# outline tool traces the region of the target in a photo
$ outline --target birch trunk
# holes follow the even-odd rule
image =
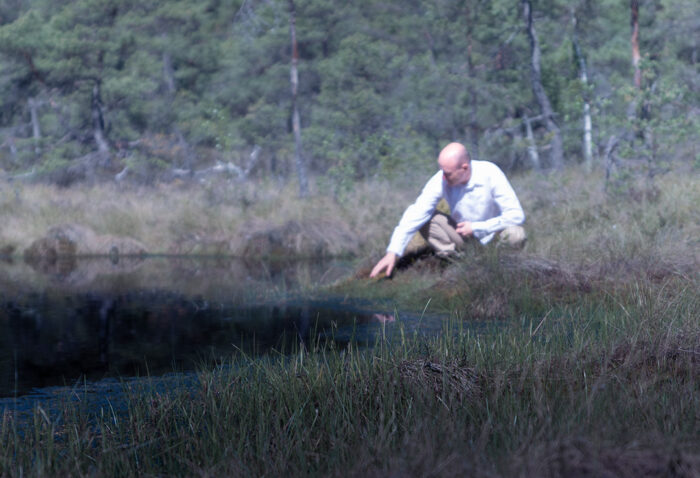
[[[41,139],[41,131],[40,124],[38,116],[38,111],[39,103],[35,99],[30,97],[28,100],[28,105],[30,113],[30,117],[32,126],[32,130],[34,143],[34,152],[38,157],[41,153],[40,143]]]
[[[294,0],[289,0],[290,20],[290,34],[292,55],[290,70],[290,77],[292,97],[292,126],[295,143],[295,164],[299,181],[299,193],[300,197],[306,197],[308,194],[308,182],[305,161],[303,157],[300,126],[300,117],[297,104],[298,82],[298,73],[297,69],[298,57],[298,52],[295,27],[296,22],[295,17],[296,14]]]
[[[583,127],[584,131],[583,138],[584,160],[588,171],[592,170],[593,159],[592,136],[592,121],[590,111],[590,103],[586,100],[584,100],[583,113]]]
[[[552,135],[551,144],[551,167],[558,169],[562,167],[563,163],[563,145],[560,130],[554,119],[554,113],[550,102],[542,85],[541,78],[540,60],[541,54],[533,20],[531,0],[523,0],[523,14],[526,22],[527,30],[531,51],[531,82],[534,95],[540,107],[545,123],[548,132]]]
[[[640,63],[641,59],[639,43],[639,0],[630,0],[630,4],[631,16],[630,20],[631,24],[631,39],[632,59],[632,63],[634,70],[634,84],[635,88],[640,89],[641,87],[641,74]]]
[[[642,77],[640,65],[641,57],[639,43],[639,4],[638,0],[630,0],[630,19],[631,35],[630,39],[631,51],[631,58],[633,70],[633,84],[636,90],[641,90]],[[627,115],[630,122],[636,118],[638,106],[636,96],[633,97],[628,107]]]
[[[575,12],[572,8],[572,17],[573,31],[572,40],[574,51],[579,63],[580,80],[582,85],[583,93],[583,146],[584,162],[588,171],[592,168],[593,157],[592,146],[592,122],[590,110],[590,106],[589,89],[586,62],[579,45],[576,27],[577,27],[577,21]]]
[[[526,133],[527,149],[529,158],[533,169],[538,170],[541,168],[537,147],[533,132],[531,123],[531,119],[526,115],[524,117],[524,122],[526,129]]]

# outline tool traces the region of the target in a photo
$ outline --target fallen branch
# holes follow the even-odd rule
[[[245,181],[254,167],[258,160],[261,149],[258,145],[255,145],[250,155],[249,159],[245,168],[242,168],[231,162],[226,162],[218,161],[215,166],[197,171],[193,172],[195,177],[200,178],[213,174],[230,173],[237,174],[239,181]],[[173,170],[173,174],[177,176],[182,176],[189,174],[189,170]]]
[[[18,180],[23,180],[30,179],[36,175],[36,172],[34,166],[31,171],[11,176],[7,176],[6,179],[8,182],[12,182]]]

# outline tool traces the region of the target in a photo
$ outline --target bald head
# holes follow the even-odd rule
[[[462,163],[469,161],[469,157],[466,148],[460,143],[453,142],[444,147],[440,153],[438,159],[439,166],[446,165],[458,166]]]
[[[444,147],[440,153],[438,159],[438,164],[443,173],[443,176],[448,185],[453,186],[462,185],[467,183],[471,176],[471,168],[470,159],[467,150],[462,144],[453,142]]]

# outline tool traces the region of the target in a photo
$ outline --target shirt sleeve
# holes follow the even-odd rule
[[[406,209],[398,225],[394,230],[388,247],[386,252],[393,252],[398,256],[402,256],[413,235],[431,218],[442,196],[442,172],[440,171],[429,180],[424,187],[421,193],[413,204]]]
[[[482,242],[487,242],[492,238],[494,233],[504,229],[509,226],[522,224],[525,219],[524,212],[518,199],[514,191],[503,172],[494,164],[490,177],[491,195],[501,214],[484,221],[477,221],[472,223],[473,235]]]

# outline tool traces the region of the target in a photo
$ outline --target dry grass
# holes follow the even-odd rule
[[[539,176],[531,174],[513,179],[514,187],[518,193],[527,216],[528,243],[526,251],[536,255],[575,264],[597,265],[603,267],[623,256],[629,260],[641,257],[660,260],[680,257],[696,266],[700,260],[700,210],[696,207],[700,200],[700,176],[689,171],[675,171],[655,179],[656,194],[650,197],[632,192],[623,195],[605,194],[602,173],[587,175],[580,169],[571,169],[560,175]]]
[[[320,197],[304,201],[298,199],[291,184],[282,187],[272,184],[243,184],[222,181],[209,185],[189,184],[175,184],[123,189],[113,185],[81,186],[66,189],[44,185],[5,185],[0,190],[0,218],[4,226],[0,232],[0,245],[21,254],[33,241],[41,237],[53,226],[64,224],[76,224],[89,227],[97,233],[131,237],[143,243],[150,253],[191,254],[235,254],[245,249],[250,237],[291,224],[306,225],[313,239],[324,233],[325,244],[332,243],[332,247],[327,247],[329,253],[337,254],[357,250],[358,240],[355,234],[348,234],[352,218],[344,206]]]
[[[419,192],[423,179],[416,178],[415,187],[399,188],[383,180],[371,180],[355,184],[351,190],[340,197],[320,193],[314,185],[310,199],[298,199],[294,184],[270,181],[246,182],[219,179],[206,183],[174,183],[143,187],[122,187],[110,184],[64,188],[38,184],[0,184],[0,250],[20,253],[52,226],[69,223],[87,226],[97,233],[131,237],[145,244],[149,252],[184,254],[239,254],[245,250],[251,237],[295,223],[317,231],[313,235],[327,235],[328,251],[333,254],[357,252],[374,256],[380,254],[402,212]],[[699,263],[700,189],[698,176],[678,171],[656,178],[655,195],[611,195],[604,192],[602,174],[586,174],[582,169],[574,167],[560,173],[547,175],[531,172],[510,178],[527,214],[526,228],[529,236],[526,252],[532,255],[575,265],[607,267],[624,257],[628,261],[640,256],[660,260],[682,257],[684,262]]]

